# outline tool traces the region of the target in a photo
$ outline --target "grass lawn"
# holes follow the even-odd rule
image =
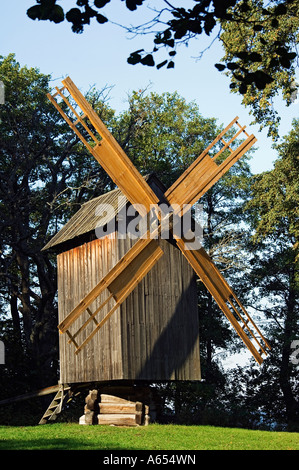
[[[45,425],[22,427],[0,426],[0,450],[299,450],[299,433],[274,432],[204,426],[161,425],[153,424],[143,427],[90,426],[76,424],[54,423]]]

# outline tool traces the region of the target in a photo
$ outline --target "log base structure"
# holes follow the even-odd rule
[[[133,388],[121,387],[122,388],[107,390],[111,393],[117,393],[115,394],[101,393],[97,390],[90,390],[85,400],[84,413],[79,420],[79,424],[86,425],[95,425],[134,426],[148,425],[151,420],[155,419],[156,411],[156,406],[149,388],[143,387],[133,391]],[[143,402],[138,400],[143,399]]]

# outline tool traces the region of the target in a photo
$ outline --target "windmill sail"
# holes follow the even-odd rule
[[[189,262],[218,305],[221,310],[229,321],[258,363],[261,364],[263,361],[261,354],[267,355],[266,348],[271,349],[269,344],[262,334],[259,329],[241,303],[222,275],[203,248],[199,250],[190,250],[186,249],[183,239],[177,239],[177,244],[186,258]]]
[[[50,100],[73,130],[127,198],[142,216],[147,216],[153,207],[160,213],[158,208],[159,200],[152,190],[70,78],[63,80],[63,87],[57,90],[54,95],[48,94]],[[70,341],[75,345],[77,354],[82,349],[109,318],[160,258],[164,253],[152,235],[137,242],[105,277],[87,295],[59,325],[60,332],[68,334]],[[165,198],[169,205],[176,208],[174,213],[181,216],[221,178],[252,146],[257,141],[253,135],[249,135],[239,123],[237,116],[216,138],[165,193]],[[262,355],[271,347],[203,248],[197,249],[187,249],[184,238],[176,238],[176,244],[202,281],[236,331],[259,364],[263,362]],[[69,332],[69,328],[84,311],[89,312],[89,319],[74,333]],[[76,338],[91,320],[96,324],[93,332],[79,345]],[[109,297],[92,313],[88,307],[105,289],[109,290]],[[109,301],[115,302],[101,322],[95,317]],[[56,100],[58,95],[68,107],[74,119],[68,116]],[[64,94],[64,89],[69,92],[82,114],[79,114]],[[235,124],[240,129],[225,142],[224,137]],[[241,134],[245,134],[245,141],[236,145],[237,139]],[[170,217],[162,214],[157,232],[161,231],[163,217]]]
[[[64,86],[60,89],[56,87],[56,92],[53,96],[49,93],[47,96],[65,120],[95,158],[131,203],[136,206],[137,210],[144,216],[148,213],[152,205],[159,203],[158,198],[149,186],[145,181],[115,139],[84,97],[69,77],[62,81]],[[66,88],[83,113],[80,115],[63,93]],[[56,100],[56,96],[59,96],[68,107],[73,120],[65,113],[62,107]],[[91,125],[88,125],[84,120],[88,120]]]
[[[238,121],[238,116],[211,142],[211,143],[176,181],[165,193],[165,197],[170,205],[174,207],[177,206],[182,208],[181,215],[183,215],[184,208],[195,203],[243,156],[253,145],[258,140],[252,135],[248,135],[245,129],[247,127],[241,127]],[[234,124],[237,124],[240,128],[234,136],[230,138],[228,142],[224,141],[223,137],[227,134]],[[238,138],[241,133],[246,134],[246,140],[238,145],[236,149],[231,149],[231,144]],[[217,153],[212,157],[208,154],[220,141],[224,144]],[[216,162],[225,150],[229,150],[229,155],[219,164]]]

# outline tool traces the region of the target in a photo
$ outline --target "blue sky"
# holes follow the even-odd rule
[[[203,117],[216,117],[219,124],[228,124],[235,116],[239,116],[241,125],[248,125],[250,133],[254,133],[258,140],[257,149],[251,161],[252,172],[256,173],[271,169],[276,156],[271,139],[267,138],[266,131],[259,132],[259,126],[249,126],[252,119],[248,110],[241,105],[241,97],[230,93],[228,79],[217,71],[213,65],[221,58],[222,53],[219,45],[215,44],[200,61],[196,60],[198,53],[206,46],[196,40],[187,48],[182,45],[176,57],[175,69],[159,69],[138,65],[133,66],[128,64],[126,59],[132,51],[142,48],[152,49],[152,39],[146,36],[130,39],[123,29],[113,24],[100,25],[96,22],[86,27],[83,34],[77,35],[72,32],[70,23],[66,22],[56,25],[50,22],[32,21],[26,16],[26,9],[35,4],[35,0],[11,0],[2,2],[0,25],[0,56],[15,53],[16,59],[22,66],[37,67],[41,72],[52,76],[54,86],[58,86],[64,77],[70,76],[83,93],[93,85],[100,89],[107,85],[113,87],[110,93],[110,106],[118,112],[127,108],[126,100],[129,92],[150,86],[149,90],[159,93],[176,91],[189,102],[195,100]],[[128,24],[143,22],[146,17],[151,14],[145,5],[132,13],[127,10],[123,2],[112,0],[111,4],[104,8],[102,12],[116,21]],[[281,120],[280,132],[282,136],[290,131],[293,118],[298,118],[299,104],[295,103],[288,108],[281,102],[279,109]],[[75,0],[64,0],[59,3],[67,10],[75,4]],[[158,6],[161,1],[157,0],[149,3]],[[192,0],[187,0],[184,4],[193,4]]]

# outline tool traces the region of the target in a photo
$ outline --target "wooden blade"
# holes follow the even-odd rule
[[[250,335],[260,348],[262,353],[267,354],[266,348],[271,349],[270,346],[237,297],[203,248],[196,250],[187,250],[183,239],[177,239],[177,244],[183,254],[215,300],[226,317],[230,322],[258,363],[261,364],[263,361],[261,354],[256,348],[249,337],[244,331],[245,327]],[[246,315],[244,320],[242,313]],[[261,343],[261,339],[264,343],[264,347]],[[238,322],[241,321],[242,326]]]
[[[159,202],[158,198],[135,167],[112,135],[82,94],[69,77],[62,81],[64,86],[53,95],[49,94],[47,96],[73,130],[119,188],[141,215],[144,216],[149,212],[151,206]],[[76,121],[72,121],[66,114],[58,103],[55,98],[58,94],[68,106]],[[66,88],[83,113],[81,117],[67,99],[63,93]],[[84,133],[88,133],[89,138],[93,139],[91,144],[83,135],[78,128],[79,123],[84,129]],[[93,130],[83,121],[86,117],[92,125]],[[97,135],[99,133],[100,140]]]
[[[165,193],[165,197],[170,205],[180,207],[179,212],[182,216],[187,208],[187,204],[192,205],[210,189],[212,185],[216,183],[252,146],[257,140],[253,135],[249,136],[245,130],[245,127],[241,127],[238,121],[238,117],[236,117],[216,138],[175,182]],[[223,137],[235,123],[241,128],[228,142],[223,141]],[[237,149],[233,151],[229,145],[243,132],[247,136],[246,140],[239,145]],[[225,144],[220,151],[211,159],[208,153],[220,140]],[[228,148],[231,154],[219,165],[215,162],[221,153]]]
[[[69,77],[62,82],[64,86],[53,95],[47,94],[50,100],[76,134],[109,175],[131,203],[142,216],[146,216],[154,205],[158,205],[159,201],[156,195],[142,177],[98,116]],[[66,332],[77,348],[76,353],[80,351],[125,299],[163,254],[156,241],[149,237],[138,241],[133,247],[84,299],[80,302],[59,326],[60,333]],[[165,194],[168,204],[181,208],[175,212],[181,215],[209,189],[256,142],[256,138],[247,134],[235,118],[193,163]],[[245,333],[244,328],[249,331],[262,350],[266,352],[248,326],[250,324],[263,340],[266,347],[270,347],[222,276],[203,249],[193,250],[186,250],[184,239],[178,239],[177,244],[188,261],[204,283],[222,310],[257,361],[262,362],[261,356]],[[80,347],[74,339],[91,320],[97,326]],[[89,312],[89,318],[73,336],[68,329],[84,311]],[[104,289],[108,289],[110,295],[93,314],[89,309],[89,305],[101,294]],[[59,94],[77,120],[72,121],[54,99]],[[95,318],[97,314],[111,299],[115,304],[99,323]],[[224,142],[223,135],[236,123],[241,129],[228,142]],[[231,149],[230,144],[244,131],[247,139],[235,150]],[[66,88],[83,113],[79,115],[63,93]],[[225,146],[212,158],[207,154],[221,140]],[[226,148],[231,153],[219,166],[215,161]],[[84,122],[85,117],[92,124],[93,130]],[[79,124],[84,128],[84,136],[78,128]],[[248,319],[244,320],[240,313],[240,308]],[[242,328],[235,315],[244,323]],[[92,139],[91,143],[87,139]]]
[[[76,353],[80,352],[83,348],[92,338],[95,334],[106,322],[115,311],[156,263],[164,253],[158,244],[157,240],[148,238],[138,240],[133,246],[110,271],[80,302],[58,326],[60,332],[68,334],[70,340],[76,347]],[[97,324],[93,331],[79,347],[75,339],[78,335],[92,320]],[[106,289],[111,293],[106,300],[98,307],[93,314],[89,309],[90,304]],[[73,334],[70,333],[69,328],[86,310],[90,315],[87,321]],[[114,305],[102,320],[98,322],[95,317],[111,299],[114,301]]]

